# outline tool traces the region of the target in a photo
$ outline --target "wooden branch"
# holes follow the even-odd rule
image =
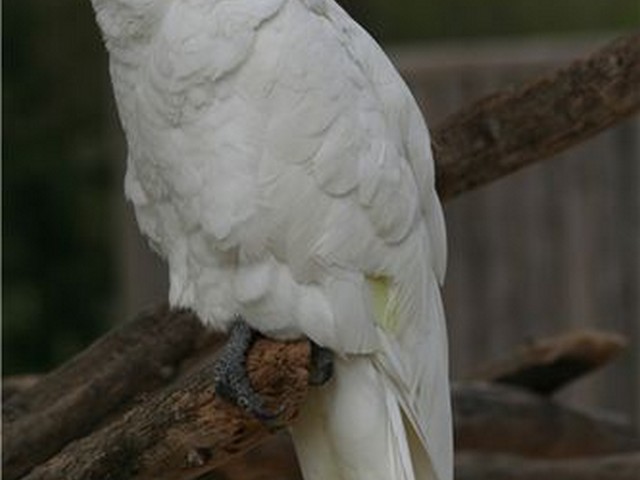
[[[638,480],[640,470],[640,453],[636,452],[628,454],[606,457],[595,457],[558,461],[525,459],[516,457],[502,456],[468,455],[461,455],[456,458],[455,480]]]
[[[16,478],[57,451],[68,442],[89,433],[105,416],[123,406],[136,395],[164,384],[173,377],[180,362],[193,353],[204,335],[204,329],[196,317],[183,311],[170,311],[164,306],[155,311],[143,315],[108,334],[78,356],[39,381],[31,388],[12,396],[3,406],[3,473],[6,478]]]
[[[216,395],[212,384],[214,363],[209,358],[192,373],[170,388],[145,398],[129,411],[89,436],[70,444],[60,453],[27,475],[24,480],[93,479],[115,478],[119,479],[158,480],[193,479],[228,461],[231,457],[249,449],[293,420],[307,391],[310,350],[308,342],[284,343],[260,339],[252,349],[247,362],[248,371],[254,387],[265,398],[268,407],[284,409],[277,425],[267,426]]]
[[[223,464],[234,455],[244,452],[269,436],[271,432],[263,425],[217,397],[212,386],[212,351],[204,349],[205,359],[193,366],[168,388],[145,396],[133,407],[90,435],[71,443],[58,454],[26,476],[25,480],[82,479],[102,478],[137,479],[192,479]],[[458,449],[488,452],[508,452],[541,457],[559,458],[633,451],[640,448],[640,440],[631,431],[606,421],[568,410],[542,397],[509,387],[487,384],[460,386],[454,389],[454,414]],[[275,429],[285,425],[294,418],[307,390],[309,351],[307,341],[290,344],[262,340],[252,349],[248,364],[253,385],[269,400],[271,407],[284,404],[285,410],[281,423]]]
[[[596,455],[603,455],[640,450],[640,439],[631,426],[619,424],[607,419],[572,410],[544,397],[512,387],[491,384],[458,384],[453,390],[453,406],[455,426],[456,450],[461,451],[501,452],[541,458],[565,458]]]
[[[548,339],[536,340],[521,346],[506,359],[491,363],[479,369],[470,377],[473,379],[517,386],[541,394],[552,394],[562,387],[603,366],[619,355],[626,347],[628,342],[621,335],[594,331],[580,331]]]
[[[2,411],[5,422],[3,462],[5,479],[17,478],[67,445],[64,450],[31,473],[31,478],[59,478],[147,478],[153,467],[151,457],[167,472],[173,462],[188,460],[186,466],[203,461],[202,468],[209,468],[212,461],[208,448],[217,441],[207,433],[216,429],[211,425],[204,427],[205,450],[189,450],[185,458],[185,450],[193,447],[189,439],[182,445],[179,438],[197,439],[199,424],[177,419],[194,431],[191,437],[178,428],[177,438],[161,437],[162,422],[172,419],[170,402],[179,399],[180,387],[168,396],[156,392],[124,416],[118,417],[96,431],[98,423],[118,410],[130,409],[134,396],[155,390],[171,380],[178,367],[196,351],[204,355],[208,350],[199,346],[206,336],[203,329],[190,314],[166,311],[162,314],[147,316],[110,335],[79,357],[37,383],[31,388],[10,398]],[[433,132],[434,149],[438,166],[438,188],[443,198],[447,199],[577,143],[636,112],[640,106],[640,35],[634,34],[618,41],[594,55],[552,75],[513,91],[492,96],[456,114]],[[193,400],[194,415],[218,415],[201,405],[212,405],[212,393],[196,396],[195,391],[184,396]],[[249,432],[260,436],[242,420],[239,446],[251,445],[256,440],[243,436]],[[205,375],[197,372],[183,385],[204,385]],[[109,462],[112,469],[122,465],[123,476],[104,475]],[[99,445],[103,453],[87,457],[91,445]],[[296,406],[290,405],[286,418],[291,418]],[[217,444],[215,453],[230,450]],[[139,430],[126,430],[127,425],[138,425]],[[287,350],[297,348],[285,344],[282,356]],[[300,400],[291,392],[291,401]],[[235,416],[225,420],[230,426]],[[74,477],[72,472],[86,472]]]
[[[638,111],[640,104],[640,32],[620,39],[589,57],[576,61],[568,67],[511,91],[505,91],[488,97],[452,115],[432,132],[432,141],[437,164],[437,185],[441,198],[447,199],[511,173],[525,166],[558,153],[589,138]]]

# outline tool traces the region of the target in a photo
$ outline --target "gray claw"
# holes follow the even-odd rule
[[[283,411],[282,406],[274,413],[265,408],[264,401],[260,395],[256,393],[251,384],[246,371],[246,355],[255,340],[256,335],[242,318],[238,317],[231,326],[229,338],[216,362],[214,373],[214,381],[216,393],[226,400],[238,406],[263,422],[268,422],[277,418]]]

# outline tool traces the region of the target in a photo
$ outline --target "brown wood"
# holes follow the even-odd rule
[[[254,386],[272,409],[284,408],[277,422],[266,425],[216,396],[212,382],[214,365],[211,359],[206,360],[190,374],[168,389],[147,397],[123,415],[86,437],[70,444],[59,454],[35,469],[24,478],[30,480],[61,479],[148,479],[167,480],[196,478],[242,452],[248,450],[293,419],[307,391],[310,350],[308,342],[282,343],[260,339],[252,349],[247,364],[250,377]]]
[[[559,461],[525,459],[516,457],[503,456],[461,455],[456,458],[455,480],[638,480],[640,473],[640,452],[622,455],[576,459]]]
[[[286,480],[303,480],[291,438],[287,431],[282,431],[271,437],[266,441],[255,448],[228,462],[211,472],[211,478],[207,477],[201,480],[265,480],[269,479]]]
[[[628,342],[621,335],[594,331],[580,331],[552,338],[536,340],[521,346],[509,357],[482,367],[470,377],[474,379],[517,386],[541,394],[550,394],[588,373],[603,366],[619,355],[626,347]]]
[[[294,418],[307,390],[309,351],[307,342],[287,344],[261,339],[249,356],[249,372],[254,385],[267,399],[272,409],[281,404],[286,409],[278,424],[269,428],[215,396],[212,385],[212,360],[206,360],[173,386],[156,394],[149,395],[129,411],[83,439],[70,444],[60,453],[27,475],[28,480],[108,478],[131,479],[191,479],[222,465],[235,456],[247,451]],[[486,384],[458,386],[454,390],[454,413],[458,451],[506,452],[545,458],[567,458],[635,451],[640,449],[640,440],[630,429],[596,417],[572,411],[542,397],[505,386]],[[257,465],[248,458],[230,465],[222,471],[265,471],[279,465],[292,466],[290,445],[278,465]],[[279,444],[287,446],[280,436]]]
[[[437,185],[441,198],[447,199],[506,175],[532,163],[551,156],[591,137],[640,110],[640,32],[620,39],[585,59],[578,60],[565,68],[511,91],[506,91],[487,97],[452,115],[432,132],[432,142],[437,163]]]
[[[146,313],[106,335],[78,356],[43,378],[30,388],[14,395],[3,404],[3,474],[7,479],[16,478],[57,451],[68,442],[89,433],[102,418],[126,404],[136,395],[164,384],[174,376],[181,361],[190,355],[204,336],[204,328],[194,316],[183,311],[170,311],[164,306],[152,312]]]
[[[575,411],[547,398],[512,387],[493,384],[476,383],[456,385],[453,390],[453,404],[456,446],[457,451],[501,452],[543,458],[565,458],[595,455],[602,455],[640,450],[640,439],[632,427],[592,414]]]

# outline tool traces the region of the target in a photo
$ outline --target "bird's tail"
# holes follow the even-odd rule
[[[358,356],[347,358],[336,358],[334,377],[329,385],[316,390],[309,397],[292,429],[292,436],[302,471],[305,480],[437,480],[425,447],[403,411],[401,404],[389,379],[370,356]]]

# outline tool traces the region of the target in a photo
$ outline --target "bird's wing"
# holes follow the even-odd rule
[[[431,464],[439,479],[453,478],[451,468],[453,451],[451,431],[450,393],[448,378],[448,352],[445,320],[438,283],[444,280],[447,258],[446,233],[442,209],[435,188],[434,164],[429,135],[420,110],[405,84],[387,57],[363,29],[341,12],[337,6],[331,10],[330,18],[346,38],[345,47],[350,50],[352,58],[360,64],[367,77],[373,79],[373,89],[382,105],[394,140],[402,153],[402,160],[408,162],[419,195],[421,216],[416,237],[421,237],[421,246],[413,252],[420,252],[420,257],[398,274],[399,283],[387,295],[384,315],[398,315],[402,317],[393,331],[386,330],[381,337],[383,343],[382,354],[377,356],[377,363],[387,374],[386,378],[398,395],[404,412],[420,440],[427,447]],[[401,306],[416,302],[409,308]]]
[[[389,61],[374,41],[333,2],[317,2],[312,12],[292,9],[286,30],[290,36],[285,42],[282,69],[271,93],[278,113],[273,116],[267,136],[267,174],[261,180],[273,187],[279,211],[286,215],[290,226],[281,230],[278,255],[292,268],[297,279],[313,278],[321,265],[334,278],[344,276],[331,303],[336,307],[336,344],[347,350],[356,346],[345,343],[367,329],[352,306],[363,299],[367,322],[375,324],[381,344],[376,362],[398,397],[409,422],[428,451],[432,466],[440,479],[451,478],[452,451],[446,329],[438,283],[443,279],[446,262],[445,224],[434,184],[434,169],[428,131],[413,97]]]

